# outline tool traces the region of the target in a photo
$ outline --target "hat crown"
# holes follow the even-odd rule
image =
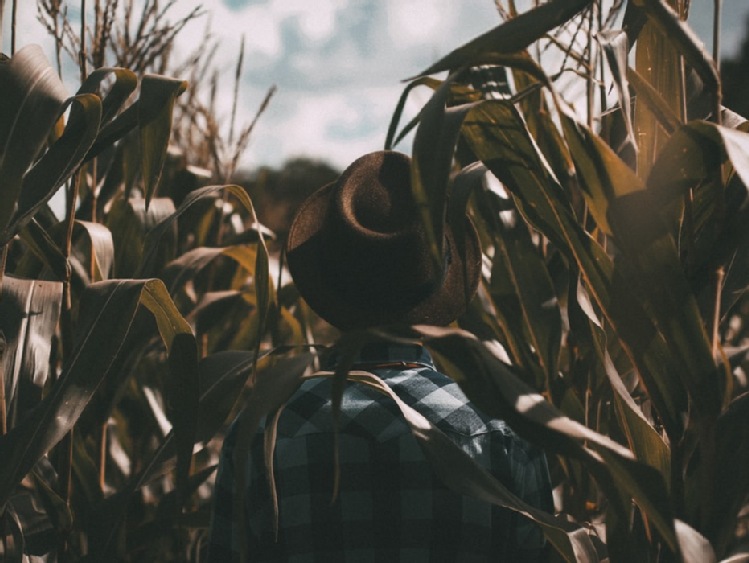
[[[333,274],[330,282],[342,298],[361,302],[365,308],[378,309],[405,310],[426,296],[438,286],[442,278],[442,269],[432,258],[411,190],[409,158],[399,153],[386,151],[365,156],[354,162],[338,180],[332,192],[327,223],[322,232],[323,247],[322,257],[325,267]]]
[[[288,265],[296,286],[311,308],[327,321],[341,329],[361,328],[393,323],[424,324],[447,324],[461,314],[477,287],[481,261],[481,251],[476,231],[467,215],[462,218],[460,237],[456,238],[450,216],[446,217],[443,246],[444,258],[442,265],[436,262],[411,188],[411,159],[404,154],[392,151],[379,151],[364,156],[353,162],[336,181],[321,188],[305,200],[292,223],[286,245]]]
[[[411,191],[409,159],[399,153],[385,152],[375,154],[365,162],[356,161],[340,178],[335,198],[340,217],[362,236],[386,236],[413,229],[417,211]]]

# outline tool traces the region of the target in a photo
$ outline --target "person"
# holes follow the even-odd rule
[[[333,416],[331,378],[306,379],[283,407],[278,418],[270,488],[261,426],[250,447],[242,519],[234,511],[237,488],[234,461],[238,427],[235,423],[225,438],[217,476],[209,549],[209,561],[239,561],[239,543],[246,540],[251,561],[389,562],[450,561],[539,561],[544,555],[544,538],[536,524],[514,512],[453,492],[441,481],[426,458],[393,399],[360,383],[346,382],[336,423]],[[475,228],[466,214],[461,237],[449,220],[445,223],[444,265],[435,264],[410,188],[410,157],[394,151],[377,151],[355,160],[336,181],[319,189],[303,203],[292,224],[286,246],[289,270],[301,295],[318,315],[342,331],[401,324],[447,325],[461,315],[478,287],[482,252]],[[503,421],[486,417],[469,401],[454,380],[439,372],[425,347],[410,342],[378,340],[365,344],[350,369],[369,371],[383,380],[405,403],[419,412],[517,496],[538,509],[553,511],[549,473],[543,452],[518,437]],[[333,370],[344,354],[334,349],[322,359],[323,369]],[[340,469],[334,486],[336,458]]]

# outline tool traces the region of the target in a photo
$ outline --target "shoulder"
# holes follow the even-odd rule
[[[385,395],[358,383],[347,381],[344,387],[339,409],[334,408],[332,398],[334,392],[332,379],[328,377],[317,377],[305,381],[283,407],[283,411],[278,421],[278,438],[292,438],[322,433],[327,434],[337,430],[344,434],[350,434],[376,441],[384,441],[411,432],[401,416],[398,407]]]
[[[392,389],[408,404],[417,410],[442,431],[471,436],[491,434],[500,439],[513,437],[514,433],[504,421],[487,416],[472,403],[454,380],[436,370],[428,368],[421,368],[398,373],[386,373],[383,378]]]

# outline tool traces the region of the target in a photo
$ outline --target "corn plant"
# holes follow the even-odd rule
[[[0,118],[0,437],[0,559],[17,562],[41,555],[66,560],[197,560],[208,523],[210,495],[209,480],[216,466],[216,443],[210,441],[226,424],[252,370],[268,363],[264,335],[272,324],[289,342],[302,341],[303,327],[290,315],[277,313],[265,241],[273,235],[259,223],[246,191],[235,185],[212,185],[204,162],[186,163],[180,154],[194,154],[188,145],[170,145],[175,110],[189,83],[164,76],[171,42],[184,21],[169,25],[157,2],[148,2],[135,35],[128,35],[129,17],[120,28],[116,23],[117,1],[95,2],[93,23],[77,35],[61,2],[39,2],[57,49],[57,70],[37,46],[24,46],[0,61],[0,89],[4,95]],[[80,65],[81,88],[70,97],[58,74],[62,54],[72,54]],[[229,167],[248,137],[251,129],[243,128],[229,153]],[[49,200],[62,192],[65,210],[53,212]],[[221,142],[216,128],[203,132],[212,147]],[[224,157],[213,168],[225,180]]]
[[[461,323],[463,329],[421,330],[448,371],[483,409],[507,419],[519,432],[545,448],[550,455],[562,518],[555,523],[538,518],[557,556],[569,561],[717,561],[745,551],[745,518],[749,489],[745,467],[749,453],[744,334],[747,284],[745,208],[749,183],[749,122],[721,106],[721,84],[717,66],[685,23],[688,2],[658,0],[608,4],[596,2],[549,1],[520,14],[512,1],[501,7],[507,20],[445,56],[410,81],[402,100],[418,85],[435,89],[419,115],[397,134],[402,102],[396,109],[387,143],[389,147],[415,127],[413,184],[438,256],[443,214],[470,211],[479,229],[485,252],[485,274],[479,297]],[[515,87],[493,97],[485,94],[493,85],[465,79],[470,68],[508,69]],[[555,71],[548,66],[551,48],[559,49]],[[446,71],[446,80],[431,76]]]

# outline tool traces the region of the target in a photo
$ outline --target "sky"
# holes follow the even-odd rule
[[[261,117],[240,163],[247,169],[262,165],[281,166],[285,160],[298,156],[318,158],[342,168],[362,154],[382,148],[390,119],[405,85],[402,81],[422,70],[453,49],[497,25],[500,21],[493,0],[204,0],[202,4],[210,17],[209,26],[219,44],[217,62],[225,82],[218,92],[224,120],[228,120],[233,86],[233,75],[241,40],[246,41],[238,117],[239,124],[249,124],[270,86],[278,89],[265,113]],[[737,53],[746,30],[749,7],[747,0],[723,0],[722,29],[722,53],[729,56]],[[26,0],[18,6],[18,47],[34,42],[42,43],[51,54],[51,47],[35,17],[35,1]],[[712,41],[712,0],[692,0],[690,23],[709,47]],[[186,55],[204,40],[205,18],[178,37],[175,51]],[[405,112],[413,116],[428,98],[429,90],[417,89],[411,96]],[[192,0],[178,0],[171,12],[173,20],[196,5]],[[8,34],[6,29],[2,39],[3,52],[8,52]]]

